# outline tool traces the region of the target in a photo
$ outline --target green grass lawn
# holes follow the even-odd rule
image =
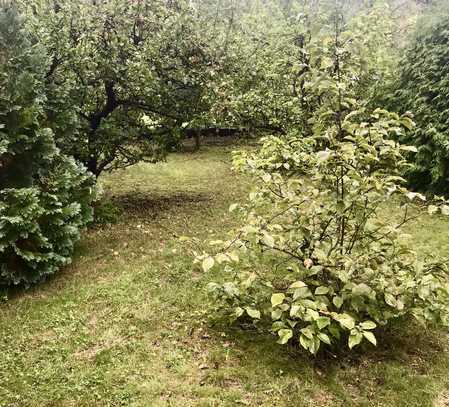
[[[237,223],[227,211],[229,204],[244,197],[250,186],[249,181],[231,172],[229,148],[208,147],[196,154],[172,155],[167,163],[155,165],[142,164],[106,177],[101,181],[108,195],[126,211],[118,224],[87,231],[79,246],[73,264],[48,281],[29,290],[10,294],[9,300],[0,304],[0,406],[280,406],[449,406],[449,339],[446,333],[425,330],[414,325],[394,329],[389,337],[382,340],[377,349],[335,358],[328,356],[313,360],[300,350],[276,345],[273,338],[252,332],[213,326],[208,321],[208,307],[204,287],[213,278],[192,265],[194,247],[179,240],[180,236],[196,237],[202,241],[220,236]],[[410,227],[415,245],[427,252],[436,251],[444,255],[449,252],[448,222],[436,217]]]

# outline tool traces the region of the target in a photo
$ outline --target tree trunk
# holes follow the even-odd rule
[[[97,178],[99,176],[98,161],[96,157],[90,157],[86,164],[88,170]]]
[[[195,146],[195,151],[199,151],[201,146],[201,134],[199,130],[197,130],[194,132]]]

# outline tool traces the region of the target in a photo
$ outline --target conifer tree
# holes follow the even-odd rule
[[[449,54],[449,8],[441,6],[423,19],[423,24],[418,26],[416,36],[400,64],[399,78],[396,84],[396,92],[391,104],[403,111],[409,110],[414,114],[417,127],[406,142],[415,145],[418,149],[414,162],[414,167],[409,173],[409,180],[412,188],[449,194],[449,122],[447,118],[449,109],[449,66],[448,62]]]
[[[43,119],[43,108],[45,101],[43,80],[47,62],[44,49],[33,42],[24,27],[23,20],[12,3],[0,2],[0,284],[29,284],[37,281],[69,263],[74,245],[80,234],[79,230],[91,219],[91,204],[95,194],[93,176],[71,158],[61,154],[55,145],[52,131],[40,125]]]

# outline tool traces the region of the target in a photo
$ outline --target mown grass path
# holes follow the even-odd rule
[[[192,249],[179,241],[179,236],[195,236],[202,241],[219,236],[236,224],[227,212],[229,204],[244,197],[250,185],[248,181],[231,172],[229,149],[208,148],[197,154],[173,155],[166,164],[136,166],[101,180],[110,197],[126,211],[119,224],[88,231],[78,250],[73,264],[52,279],[28,291],[15,293],[8,302],[0,303],[0,406],[239,406],[445,406],[449,399],[449,342],[445,333],[428,332],[412,325],[405,336],[399,328],[375,350],[338,359],[324,358],[314,361],[301,352],[274,344],[273,339],[245,331],[219,329],[208,324],[204,287],[211,278],[192,265]],[[411,227],[416,244],[426,251],[449,252],[448,223],[437,219]]]

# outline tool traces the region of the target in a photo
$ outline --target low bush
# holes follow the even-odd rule
[[[409,118],[377,110],[370,115],[363,111],[352,112],[342,123],[343,138],[339,138],[337,129],[327,132],[328,146],[322,150],[317,149],[316,140],[300,141],[296,139],[266,138],[260,152],[236,154],[235,165],[253,176],[257,185],[245,206],[233,205],[230,209],[240,211],[244,219],[244,226],[234,234],[235,239],[225,242],[211,242],[221,248],[215,255],[205,255],[200,258],[205,271],[219,266],[226,282],[209,284],[209,290],[221,310],[225,310],[232,321],[248,317],[263,327],[269,323],[282,345],[293,340],[315,355],[322,345],[340,345],[343,340],[352,348],[366,340],[376,345],[375,329],[401,317],[413,316],[423,323],[433,323],[449,326],[449,294],[448,269],[443,261],[436,259],[426,261],[406,246],[402,226],[416,217],[419,210],[412,206],[414,201],[425,201],[425,196],[407,191],[400,174],[407,165],[404,155],[413,149],[399,144],[389,139],[413,124]],[[449,214],[449,208],[442,200],[429,206],[429,211]],[[384,210],[387,202],[399,203],[401,210],[385,215]]]

